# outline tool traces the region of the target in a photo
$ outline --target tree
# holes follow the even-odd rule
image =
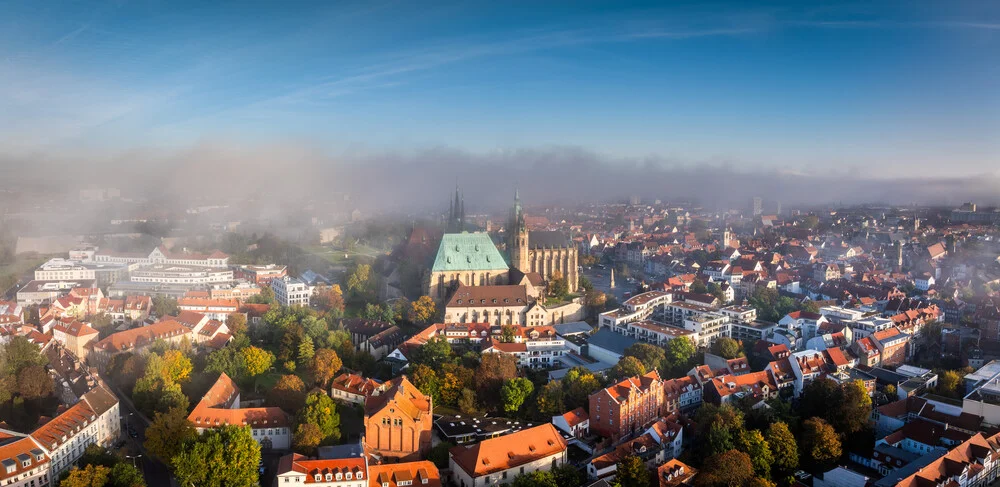
[[[884,392],[890,401],[894,401],[898,399],[897,390],[896,386],[892,384],[889,384],[885,386]]]
[[[447,468],[449,463],[449,450],[455,446],[454,444],[447,441],[442,441],[431,448],[426,459],[433,462],[439,469]]]
[[[537,471],[521,474],[514,478],[513,482],[509,485],[513,487],[559,487],[554,476],[551,472],[540,470]]]
[[[152,307],[151,311],[156,317],[161,318],[168,315],[175,316],[179,311],[176,299],[165,296],[154,296],[152,299]]]
[[[293,437],[293,444],[296,452],[307,455],[312,455],[325,438],[318,425],[310,423],[298,424],[298,426]]]
[[[327,394],[320,392],[315,392],[310,394],[306,397],[305,406],[299,410],[299,423],[302,424],[310,423],[318,426],[323,438],[322,444],[332,444],[338,441],[341,435],[339,430],[340,422],[340,417],[334,402]]]
[[[650,485],[650,476],[642,459],[635,455],[631,455],[618,462],[615,473],[615,483],[623,487],[642,487]]]
[[[858,433],[868,426],[872,411],[872,401],[862,381],[856,380],[841,385],[842,398],[836,416],[835,427],[840,434],[846,436]]]
[[[962,375],[960,375],[958,371],[952,370],[946,370],[938,372],[938,380],[937,393],[947,397],[957,398],[962,382]]]
[[[436,305],[431,297],[424,295],[419,298],[410,304],[408,316],[409,321],[420,324],[427,324],[433,319],[436,314]]]
[[[435,399],[435,403],[439,398],[439,391],[440,383],[436,372],[429,366],[422,364],[417,364],[410,372],[409,377],[414,386],[423,393],[430,396]]]
[[[102,447],[96,444],[91,444],[86,446],[83,453],[78,462],[79,466],[84,467],[91,465],[98,465],[110,468],[114,466],[118,461],[118,458],[107,451]]]
[[[250,346],[245,348],[241,351],[247,374],[251,377],[255,377],[267,371],[273,365],[274,359],[274,355],[267,351],[254,346]]]
[[[503,325],[501,335],[500,342],[505,343],[514,343],[517,330],[515,325]]]
[[[461,392],[457,404],[460,410],[460,411],[466,414],[474,414],[478,412],[476,396],[475,392],[465,387]]]
[[[726,405],[720,407],[710,404],[705,404],[696,412],[695,421],[698,427],[696,450],[702,458],[706,458],[723,453],[736,447],[736,440],[741,435],[744,428],[744,419],[742,413],[732,406]]]
[[[615,366],[611,369],[610,374],[611,377],[619,380],[630,377],[640,376],[646,374],[646,367],[636,357],[628,356],[623,356]]]
[[[558,381],[547,382],[540,390],[537,396],[537,408],[539,413],[546,416],[553,416],[565,412],[563,385]]]
[[[341,317],[345,308],[343,297],[343,293],[338,283],[327,287],[317,288],[313,301],[320,309]]]
[[[590,314],[595,314],[603,310],[607,302],[607,297],[605,293],[595,289],[587,289],[584,294],[584,304],[588,307]]]
[[[816,467],[823,467],[829,465],[841,456],[841,442],[834,428],[821,418],[813,417],[804,421],[802,425],[802,435],[803,455]]]
[[[58,483],[60,487],[104,487],[108,482],[112,470],[108,467],[97,465],[88,465],[84,468],[74,467],[70,470],[67,478]]]
[[[658,346],[640,342],[632,345],[624,350],[624,356],[631,356],[637,358],[644,366],[647,371],[655,370],[659,370],[663,368],[666,358],[666,353],[664,349]]]
[[[315,350],[313,341],[310,337],[306,336],[301,341],[298,348],[298,363],[304,366],[310,364],[315,354]]]
[[[770,425],[766,431],[765,438],[772,451],[774,462],[774,466],[779,470],[786,473],[794,471],[798,466],[799,453],[796,440],[787,426],[784,422],[775,422]]]
[[[762,434],[757,430],[745,430],[740,436],[737,445],[739,450],[748,454],[753,465],[753,469],[756,475],[763,478],[770,478],[771,474],[771,466],[774,461],[774,457],[770,447]]]
[[[232,313],[227,317],[226,324],[230,331],[233,335],[246,333],[247,329],[247,318],[245,314],[241,313]]]
[[[49,396],[53,393],[54,387],[53,381],[43,366],[33,365],[22,369],[18,375],[18,391],[23,398],[29,400],[38,399]]]
[[[695,485],[699,487],[734,487],[748,485],[754,477],[754,471],[751,459],[746,453],[736,450],[729,450],[720,454],[709,457],[703,465],[699,473],[694,479]]]
[[[569,293],[568,283],[565,277],[557,272],[550,283],[550,294],[554,297],[561,300],[566,298]]]
[[[201,487],[256,487],[259,481],[257,469],[260,458],[260,445],[252,438],[250,426],[225,425],[221,427],[206,430],[193,441],[186,442],[180,452],[172,458],[171,463],[179,485],[195,485]]]
[[[435,369],[439,369],[443,364],[451,360],[452,352],[451,346],[443,336],[437,335],[429,340],[422,346],[418,350],[416,361],[420,363],[425,364]]]
[[[530,380],[518,377],[506,381],[501,390],[501,396],[503,400],[503,407],[505,412],[510,413],[515,413],[520,409],[522,405],[534,391],[534,385]]]
[[[568,371],[566,375],[561,382],[564,393],[564,397],[567,409],[574,409],[581,406],[587,406],[589,402],[589,395],[600,388],[600,382],[588,369],[581,367],[574,367]]]
[[[566,463],[553,468],[551,472],[555,478],[558,487],[576,487],[584,484],[584,477],[579,470],[570,464]]]
[[[312,368],[316,381],[324,387],[328,386],[342,367],[342,362],[339,356],[334,350],[326,348],[318,349],[313,357]]]
[[[305,386],[302,380],[296,375],[283,375],[278,380],[275,385],[268,393],[268,402],[280,408],[285,411],[297,411],[304,405],[305,397]]]
[[[721,302],[725,303],[727,301],[725,294],[720,285],[714,282],[710,282],[707,286],[707,293],[711,295],[717,299]]]
[[[350,274],[347,280],[347,290],[357,299],[366,299],[371,292],[372,285],[371,280],[371,266],[367,264],[358,264]]]
[[[178,408],[173,408],[164,413],[157,413],[150,425],[145,431],[146,440],[143,445],[150,453],[168,463],[180,451],[185,443],[193,440],[197,437],[197,433],[187,416],[186,410]]]
[[[146,487],[146,485],[142,472],[132,464],[123,462],[119,462],[112,467],[109,480],[107,487]]]
[[[738,358],[744,355],[741,344],[737,340],[727,337],[720,337],[712,344],[711,351],[714,354],[726,359],[733,359]]]
[[[244,356],[241,349],[235,343],[231,343],[230,345],[210,353],[206,359],[205,372],[224,373],[234,380],[238,381],[245,377],[246,371]]]
[[[459,376],[451,372],[445,372],[440,381],[438,391],[440,398],[440,402],[445,405],[455,405],[461,391],[465,384]]]
[[[696,356],[697,350],[694,341],[683,337],[679,337],[681,338],[669,340],[666,345],[665,350],[665,368],[669,368],[673,372],[680,370],[688,370],[692,363],[692,359]]]
[[[168,350],[163,353],[160,363],[161,369],[161,376],[172,382],[182,383],[188,380],[193,369],[193,365],[190,359],[178,350]],[[154,353],[150,358],[156,356]]]
[[[507,354],[495,353],[484,353],[475,377],[475,382],[479,398],[484,404],[499,405],[501,400],[500,391],[504,382],[517,376],[517,362],[515,358]]]
[[[690,293],[701,294],[708,294],[708,289],[705,283],[701,280],[694,280],[689,289]]]

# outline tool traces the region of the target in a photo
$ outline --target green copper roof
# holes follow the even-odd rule
[[[431,272],[509,270],[507,264],[487,233],[462,233],[460,234],[444,234],[442,238]]]

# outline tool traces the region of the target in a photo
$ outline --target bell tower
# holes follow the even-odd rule
[[[530,272],[528,260],[528,233],[526,227],[518,190],[515,190],[515,197],[510,219],[509,228],[509,235],[508,245],[510,257],[510,265],[515,268],[523,272]]]

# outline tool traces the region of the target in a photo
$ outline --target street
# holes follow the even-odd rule
[[[122,437],[126,442],[126,448],[129,456],[141,455],[138,465],[142,471],[148,487],[172,487],[172,478],[170,472],[166,465],[155,459],[145,451],[143,444],[145,440],[145,432],[147,425],[140,413],[135,409],[131,401],[119,394],[117,388],[112,387],[119,400],[119,408],[121,416]],[[138,437],[132,438],[128,432],[129,425],[136,431]]]

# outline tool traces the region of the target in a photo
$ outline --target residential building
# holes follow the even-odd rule
[[[558,336],[550,325],[518,329],[515,336],[521,336],[521,341],[515,338],[515,342],[503,342],[492,337],[489,343],[483,346],[482,353],[502,353],[514,356],[518,360],[518,367],[531,368],[554,368],[562,365],[562,359],[569,351],[563,338]]]
[[[677,412],[688,412],[695,409],[703,403],[703,389],[701,384],[692,376],[684,376],[684,377],[672,379],[664,381],[664,413],[669,414]]]
[[[364,405],[365,447],[382,458],[400,461],[423,459],[430,450],[433,419],[432,415],[433,407],[431,397],[423,394],[404,376],[389,381],[381,394],[368,397]]]
[[[344,328],[349,332],[352,338],[352,342],[357,350],[371,355],[376,361],[388,355],[405,340],[405,334],[396,326],[386,322],[360,319],[344,319],[343,324]]]
[[[964,487],[983,486],[988,485],[996,480],[1000,463],[1000,434],[987,437],[981,433],[977,434],[951,449],[947,453],[926,465],[900,479],[889,476],[875,483],[877,487],[892,485],[900,487],[921,487],[926,485]]]
[[[588,399],[592,431],[607,437],[618,438],[634,432],[644,427],[660,417],[664,409],[664,386],[658,372],[654,370],[642,376],[629,378],[591,394]]]
[[[292,421],[289,415],[278,407],[258,407],[242,408],[240,401],[240,389],[228,375],[222,373],[213,385],[205,394],[187,418],[199,433],[207,429],[226,425],[249,426],[254,440],[258,442],[263,450],[287,450],[291,448],[292,430]]]
[[[692,485],[694,477],[698,474],[698,470],[691,467],[677,459],[675,457],[657,468],[657,478],[659,482],[659,487],[686,487]]]
[[[650,343],[659,346],[665,346],[668,341],[677,338],[684,338],[696,343],[698,342],[698,336],[696,332],[690,330],[669,325],[651,320],[643,320],[629,323],[624,327],[613,327],[615,331],[619,332],[643,342]]]
[[[284,306],[309,306],[312,292],[312,289],[304,282],[295,278],[284,277],[279,279],[273,279],[270,284],[278,303]]]
[[[439,471],[433,462],[425,460],[401,463],[370,465],[368,470],[369,482],[368,487],[404,487],[408,486],[425,487],[442,487],[442,481]]]
[[[73,288],[93,288],[95,284],[95,280],[34,280],[29,282],[17,291],[16,298],[17,304],[21,306],[47,304],[60,297],[69,293]]]
[[[517,325],[528,326],[526,314],[529,304],[528,296],[526,287],[522,285],[499,285],[469,286],[460,283],[445,306],[444,313],[444,321],[448,323],[488,323],[498,325]]]
[[[908,334],[902,333],[896,328],[891,328],[873,333],[871,337],[880,354],[880,364],[883,366],[902,365],[907,357],[907,347],[911,337]]]
[[[539,471],[548,471],[567,462],[567,443],[552,424],[545,424],[467,446],[456,446],[449,451],[449,466],[452,473],[451,481],[460,487],[477,487],[509,484],[519,475]]]
[[[564,414],[552,417],[552,424],[565,433],[576,438],[581,438],[589,434],[590,425],[589,416],[584,408],[579,407]]]
[[[68,321],[57,320],[51,330],[53,338],[60,343],[70,352],[79,359],[86,360],[89,350],[88,345],[99,337],[99,332],[86,323],[74,320]]]
[[[92,351],[88,356],[89,361],[102,370],[114,355],[125,352],[143,352],[157,340],[163,340],[169,343],[179,343],[184,340],[193,341],[194,337],[189,329],[182,324],[175,321],[163,321],[147,326],[136,328],[114,333],[103,339],[92,344]]]
[[[230,314],[237,312],[240,303],[234,299],[219,299],[186,297],[177,299],[177,305],[180,310],[199,313],[211,319],[225,322]]]
[[[332,382],[330,388],[330,394],[331,398],[345,402],[363,405],[366,402],[367,398],[381,393],[386,386],[384,383],[369,378],[365,378],[360,375],[346,372],[337,376]]]
[[[725,375],[713,378],[704,384],[704,401],[719,405],[730,404],[733,399],[742,399],[753,400],[755,405],[778,396],[778,388],[770,373],[766,371],[753,372],[741,375]]]
[[[0,485],[7,487],[44,487],[49,485],[49,470],[50,458],[36,441],[29,436],[12,435],[0,430]]]
[[[109,447],[117,441],[120,436],[120,422],[119,403],[117,397],[102,384],[98,385],[83,395],[79,401],[31,433],[31,438],[45,450],[49,459],[49,479],[56,479],[82,456],[86,447],[92,443],[104,447]]]
[[[306,485],[318,487],[370,487],[368,479],[369,468],[366,456],[331,459],[313,459],[294,453],[280,458],[276,474],[276,485],[285,486],[302,486]],[[377,486],[384,487],[381,483]]]

